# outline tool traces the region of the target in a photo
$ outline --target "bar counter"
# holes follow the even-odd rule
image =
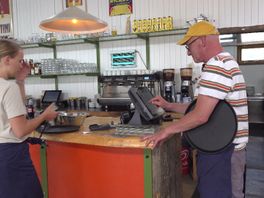
[[[178,198],[182,197],[180,155],[181,144],[180,135],[176,135],[161,146],[155,149],[145,146],[144,142],[140,141],[140,136],[114,136],[115,129],[101,131],[91,132],[88,126],[91,124],[119,123],[119,115],[108,113],[95,114],[91,113],[92,116],[86,118],[83,125],[78,132],[55,134],[43,134],[42,139],[46,140],[46,144],[38,145],[31,145],[30,150],[33,162],[37,170],[46,197],[53,198],[61,197],[68,198],[74,197],[81,198],[91,197],[92,198],[121,198],[125,197],[132,198],[161,198],[165,197]],[[32,137],[39,137],[39,132],[33,132]],[[159,127],[163,127],[168,123],[164,123]],[[109,115],[113,117],[102,117]]]

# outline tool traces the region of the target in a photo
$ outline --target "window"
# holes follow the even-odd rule
[[[237,58],[238,56],[238,63],[241,64],[264,64],[264,33],[260,32],[256,32],[258,33],[245,33],[241,34],[241,43],[238,47]]]
[[[259,32],[255,33],[245,33],[241,34],[241,42],[245,43],[248,42],[255,42],[264,41],[264,33],[262,32]]]
[[[234,34],[224,34],[219,36],[221,44],[222,43],[233,43],[235,41],[235,37]]]

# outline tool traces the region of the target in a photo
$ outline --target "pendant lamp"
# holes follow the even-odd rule
[[[70,33],[75,34],[79,34],[96,33],[105,31],[107,28],[107,23],[103,21],[98,18],[91,15],[77,7],[73,6],[54,16],[45,20],[41,21],[39,27],[44,30],[51,32]]]

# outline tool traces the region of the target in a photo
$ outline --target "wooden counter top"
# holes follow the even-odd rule
[[[103,111],[98,109],[95,109],[91,110],[66,110],[64,111],[71,112],[86,112],[90,115],[92,116],[105,117],[120,117],[120,116],[122,112],[123,111]],[[172,112],[166,112],[166,114],[170,114],[176,119],[182,118],[183,114]]]
[[[118,124],[120,121],[119,117],[104,117],[92,116],[86,118],[83,125],[78,132],[65,133],[57,134],[43,134],[42,139],[50,141],[54,141],[59,142],[68,143],[85,144],[98,146],[115,147],[138,148],[151,148],[145,146],[145,143],[140,141],[140,136],[116,136],[112,134],[117,131],[114,129],[101,131],[97,131],[91,132],[88,126],[92,124],[106,124],[113,123]],[[35,131],[32,134],[33,137],[39,137],[39,133]],[[161,127],[163,127],[169,124],[168,122],[164,122]]]

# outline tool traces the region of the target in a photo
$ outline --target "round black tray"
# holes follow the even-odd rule
[[[55,134],[59,133],[63,133],[72,132],[79,131],[80,127],[81,126],[71,125],[56,125],[54,126],[47,126],[43,132],[42,129],[44,128],[38,128],[37,131],[43,133],[55,133],[53,134],[57,133]]]
[[[224,100],[220,100],[216,106],[209,119],[208,122],[200,126],[184,132],[184,135],[188,142],[194,147],[203,152],[209,153],[213,153],[220,152],[233,142],[237,129],[237,119],[234,110],[230,104]],[[196,104],[196,100],[194,100],[187,109],[185,113],[186,114],[193,110]]]

